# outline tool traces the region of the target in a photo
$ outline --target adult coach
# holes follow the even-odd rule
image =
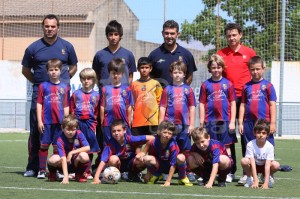
[[[186,82],[189,86],[192,82],[193,76],[193,72],[197,70],[195,63],[194,58],[191,52],[179,45],[176,41],[180,34],[179,30],[179,26],[177,22],[173,20],[167,20],[163,25],[162,35],[164,39],[164,43],[159,47],[151,52],[148,58],[153,62],[153,68],[151,72],[151,77],[159,81],[162,85],[164,87],[172,83],[172,79],[170,75],[169,68],[172,63],[179,60],[183,61],[187,66],[187,73],[185,79]]]
[[[252,49],[243,45],[241,42],[241,39],[243,35],[242,31],[242,27],[235,23],[230,23],[225,26],[224,31],[226,38],[228,46],[218,51],[217,54],[223,57],[226,66],[224,71],[223,76],[228,79],[233,83],[235,90],[237,99],[236,100],[236,117],[238,118],[243,88],[246,83],[251,80],[251,76],[247,65],[250,58],[256,55],[256,52]],[[234,178],[234,174],[237,168],[236,165],[236,161],[235,144],[233,143],[230,148],[231,148],[231,155],[233,159],[234,163],[231,173],[227,177],[226,181],[231,183]],[[241,138],[242,153],[244,158],[245,152],[245,144],[243,138]],[[243,181],[244,175],[239,182]]]
[[[61,74],[61,81],[68,84],[70,83],[70,78],[76,73],[77,69],[77,64],[78,60],[73,46],[68,42],[62,38],[58,37],[59,25],[59,20],[57,16],[52,14],[48,14],[50,15],[45,16],[42,22],[42,26],[44,37],[36,41],[29,45],[25,52],[22,62],[22,73],[26,79],[33,83],[33,89],[31,106],[30,113],[30,133],[28,141],[28,154],[29,152],[28,162],[24,176],[27,177],[32,177],[36,175],[38,171],[39,165],[38,153],[40,146],[39,132],[37,128],[36,107],[37,96],[38,88],[39,84],[50,79],[47,74],[46,64],[48,60],[55,58],[61,60],[63,64]]]
[[[122,47],[121,46],[120,42],[122,38],[123,34],[123,29],[122,25],[115,20],[111,20],[107,25],[105,31],[106,37],[108,41],[108,46],[101,50],[96,53],[94,57],[92,67],[95,71],[99,82],[98,86],[110,84],[108,69],[108,65],[111,60],[115,58],[120,58],[124,61],[125,65],[125,72],[122,78],[121,82],[128,85],[132,83],[133,74],[136,70],[136,65],[134,56],[132,52]]]

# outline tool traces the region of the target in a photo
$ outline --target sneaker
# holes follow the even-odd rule
[[[148,184],[154,184],[158,181],[163,179],[163,175],[158,176],[154,176],[154,174],[149,180],[147,183]]]
[[[268,187],[271,188],[273,188],[274,180],[275,179],[271,176],[270,175],[269,180]]]
[[[59,171],[57,171],[56,175],[57,179],[63,179],[64,177],[63,173]],[[74,177],[75,177],[75,176],[74,175]]]
[[[235,175],[230,173],[228,174],[227,174],[226,178],[226,182],[229,183],[230,183],[235,179]]]
[[[205,186],[206,185],[208,181],[204,180],[199,181],[197,180],[199,186]]]
[[[128,175],[129,181],[134,182],[143,183],[142,177],[142,173],[135,174],[131,172],[128,172]]]
[[[219,181],[218,183],[218,187],[226,187],[226,183],[223,181]]]
[[[253,184],[253,178],[251,177],[247,177],[246,182],[244,185],[244,187],[251,187]]]
[[[84,176],[88,179],[86,180],[92,180],[93,178],[93,177],[90,172],[84,172]]]
[[[242,185],[246,184],[247,176],[248,175],[244,175],[239,179],[238,184],[242,184]]]
[[[195,173],[191,172],[186,174],[188,175],[187,176],[190,182],[195,182],[196,180]]]
[[[57,172],[51,171],[53,172],[49,171],[48,180],[49,181],[56,181],[57,177]]]
[[[38,172],[37,178],[40,179],[45,179],[46,175],[46,172],[43,170],[42,170]]]
[[[76,173],[75,176],[75,180],[79,182],[87,182],[87,179],[84,174],[82,174]]]
[[[24,177],[34,177],[35,176],[35,172],[32,170],[28,170],[24,173]]]
[[[75,173],[70,173],[68,176],[69,180],[75,180]]]
[[[163,176],[162,180],[166,181],[168,177],[168,174],[163,174]]]
[[[121,179],[125,181],[128,181],[129,180],[128,176],[128,172],[125,172],[121,173]]]
[[[190,181],[188,177],[186,177],[183,179],[178,180],[178,184],[181,185],[189,186],[193,186],[193,185]]]

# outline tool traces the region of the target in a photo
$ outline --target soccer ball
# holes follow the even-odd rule
[[[116,167],[111,166],[106,168],[105,168],[102,174],[103,179],[101,179],[105,182],[103,183],[115,184],[119,182],[117,181],[119,181],[121,177],[121,173],[120,172]]]

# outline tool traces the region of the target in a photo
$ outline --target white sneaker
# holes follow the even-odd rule
[[[24,173],[24,177],[34,177],[35,176],[35,172],[33,170],[29,170]]]
[[[37,178],[40,179],[45,179],[46,172],[43,170],[42,170],[38,172]]]
[[[229,173],[226,178],[226,182],[229,183],[230,183],[235,179],[235,175],[230,173]]]
[[[253,178],[251,177],[247,177],[246,182],[244,185],[244,187],[251,187],[253,184]]]
[[[270,175],[269,180],[268,187],[271,188],[273,188],[274,180],[275,179],[271,176]]]
[[[168,174],[163,174],[163,180],[166,181],[168,177]]]
[[[58,171],[57,170],[56,177],[57,175],[57,179],[63,179],[64,177],[63,173],[62,173]]]
[[[75,173],[70,173],[68,176],[69,180],[75,180]]]
[[[244,175],[239,179],[238,184],[242,184],[242,185],[246,184],[247,176],[248,175]]]

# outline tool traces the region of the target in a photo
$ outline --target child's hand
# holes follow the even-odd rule
[[[235,120],[234,122],[230,122],[229,125],[229,132],[235,131]]]
[[[192,130],[194,129],[194,125],[190,125],[188,131],[188,135],[191,135]]]
[[[38,122],[38,130],[40,134],[43,134],[44,129],[44,125],[43,122]]]
[[[94,184],[101,184],[101,182],[99,178],[94,178],[93,182],[90,183]]]
[[[251,188],[256,188],[254,189],[259,188],[259,184],[258,180],[253,180],[253,186],[252,184]]]
[[[239,124],[238,126],[238,130],[240,135],[243,135],[244,131],[243,133],[243,124]]]
[[[276,133],[276,124],[274,123],[270,123],[270,134],[272,134]]]
[[[71,151],[67,156],[66,160],[69,165],[71,162],[71,161],[73,154],[72,156]]]
[[[212,183],[207,183],[204,187],[209,189],[212,188]]]
[[[69,179],[67,175],[66,178],[65,176],[60,184],[69,184]]]
[[[143,159],[145,155],[145,153],[143,152],[139,152],[136,156],[137,159],[141,161],[143,161]]]
[[[263,183],[261,187],[263,189],[269,189],[268,184],[269,183]]]
[[[162,185],[160,186],[166,187],[170,186],[170,182],[168,181],[164,181],[166,182]]]

